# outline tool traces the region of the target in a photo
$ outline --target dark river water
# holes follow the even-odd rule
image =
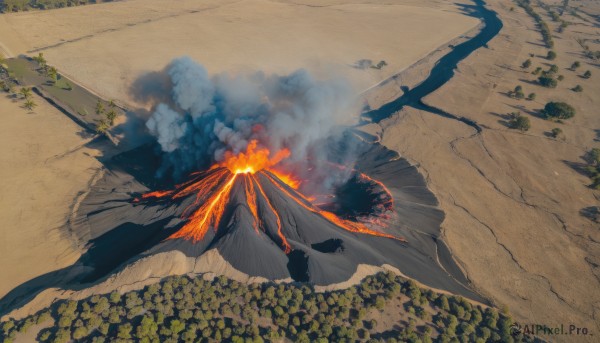
[[[400,97],[388,103],[377,109],[363,113],[363,118],[367,118],[374,122],[378,122],[389,117],[394,113],[400,110],[405,106],[409,106],[463,122],[479,131],[482,129],[473,121],[466,118],[454,115],[423,103],[422,99],[438,89],[452,78],[459,62],[466,58],[474,51],[480,48],[487,48],[487,43],[498,34],[503,25],[495,12],[486,8],[484,0],[474,0],[475,5],[471,6],[465,6],[465,10],[470,15],[479,18],[485,25],[477,35],[470,39],[456,46],[448,53],[438,60],[432,69],[429,76],[421,83],[412,89],[404,89],[404,94]]]

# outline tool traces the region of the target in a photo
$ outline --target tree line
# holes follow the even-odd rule
[[[201,277],[173,276],[138,291],[93,296],[80,301],[66,300],[58,301],[50,307],[20,320],[9,320],[0,324],[0,340],[8,343],[37,324],[45,324],[37,334],[36,340],[45,342],[256,342],[280,341],[284,337],[295,342],[429,342],[535,342],[535,338],[511,333],[512,320],[506,311],[475,305],[461,297],[442,294],[419,287],[413,281],[404,279],[391,273],[379,273],[366,278],[359,284],[348,289],[319,293],[309,284],[296,283],[284,284],[265,283],[259,284],[244,284],[221,276],[209,281]],[[378,327],[377,318],[391,315],[402,316],[393,327]]]
[[[23,11],[31,9],[42,9],[40,10],[51,9],[69,7],[83,5],[91,3],[107,2],[112,0],[99,1],[95,0],[4,0],[2,3],[0,8],[4,13],[11,12]]]

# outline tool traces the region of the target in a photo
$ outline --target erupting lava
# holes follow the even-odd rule
[[[168,238],[183,238],[197,242],[203,239],[210,228],[217,231],[230,199],[232,189],[237,181],[242,182],[247,207],[253,218],[252,226],[257,234],[265,233],[264,222],[261,218],[259,208],[264,207],[263,211],[267,211],[273,214],[276,219],[278,242],[287,255],[292,249],[283,233],[280,213],[273,205],[264,189],[261,179],[266,180],[289,198],[307,210],[321,216],[330,222],[343,229],[352,232],[390,238],[405,242],[405,239],[369,229],[364,224],[343,219],[331,212],[325,211],[312,204],[306,197],[297,191],[300,181],[293,176],[274,169],[274,166],[290,155],[290,151],[286,149],[280,150],[271,157],[270,149],[258,147],[258,143],[255,139],[248,144],[246,151],[238,154],[227,152],[223,161],[216,164],[207,171],[193,174],[191,179],[186,182],[176,186],[174,190],[149,192],[134,200],[138,203],[141,199],[164,198],[179,199],[194,195],[195,197],[192,203],[186,207],[182,214],[185,224]],[[362,178],[375,182],[388,192],[382,184],[369,178],[365,174],[360,174]],[[389,209],[393,208],[390,203],[385,205]]]

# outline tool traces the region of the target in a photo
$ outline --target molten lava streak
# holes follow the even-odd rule
[[[300,184],[299,180],[292,175],[286,174],[272,168],[291,154],[288,149],[282,149],[271,157],[271,153],[267,148],[258,148],[258,142],[254,140],[248,144],[246,151],[238,154],[226,153],[223,161],[216,164],[206,172],[192,174],[192,178],[188,181],[176,186],[174,190],[149,192],[134,200],[136,202],[153,198],[163,198],[178,199],[190,196],[195,196],[193,202],[183,210],[182,217],[186,224],[168,238],[183,238],[197,242],[203,239],[211,227],[216,232],[228,204],[232,189],[238,177],[243,177],[245,198],[247,206],[254,220],[252,225],[257,234],[265,231],[264,222],[259,215],[259,208],[258,195],[262,198],[267,208],[275,217],[277,228],[277,233],[281,247],[287,255],[291,250],[291,246],[283,233],[280,215],[271,202],[264,190],[259,180],[254,174],[259,172],[271,181],[273,185],[300,205],[309,211],[319,215],[341,228],[351,232],[366,234],[395,239],[406,243],[405,239],[369,229],[363,224],[343,219],[330,212],[322,210],[311,204],[310,200],[296,191]],[[383,184],[364,175],[360,175],[376,183],[389,193]]]

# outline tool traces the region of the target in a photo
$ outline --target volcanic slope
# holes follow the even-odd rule
[[[148,165],[137,165],[147,161],[152,149],[144,147],[117,156],[109,163],[104,177],[96,184],[79,206],[67,228],[88,249],[79,261],[71,267],[35,279],[15,289],[0,301],[0,306],[5,313],[20,306],[44,289],[53,287],[76,290],[98,284],[116,275],[126,275],[128,282],[137,282],[135,275],[127,275],[130,267],[173,252],[179,252],[196,261],[185,273],[195,273],[198,264],[211,260],[199,258],[210,252],[216,252],[234,269],[246,275],[271,280],[294,280],[325,286],[344,282],[352,278],[360,265],[393,266],[406,275],[434,288],[446,290],[482,302],[487,301],[469,288],[469,283],[453,260],[448,249],[439,237],[444,214],[437,207],[437,201],[416,168],[393,152],[379,145],[360,142],[359,155],[348,188],[363,191],[345,195],[345,203],[359,203],[358,199],[370,198],[370,216],[350,216],[317,206],[268,170],[237,174],[221,167],[193,174],[189,180],[178,186],[170,187],[151,185],[154,179]],[[165,276],[183,271],[164,271],[152,261],[144,265],[145,274]],[[330,144],[331,156],[341,156],[338,150],[347,149],[344,145]],[[219,273],[219,266],[202,266],[202,270]],[[373,218],[386,223],[374,224],[366,222],[365,218]],[[202,189],[202,197],[194,191]],[[332,164],[338,166],[336,160],[332,157]],[[160,190],[149,192],[148,187]]]

